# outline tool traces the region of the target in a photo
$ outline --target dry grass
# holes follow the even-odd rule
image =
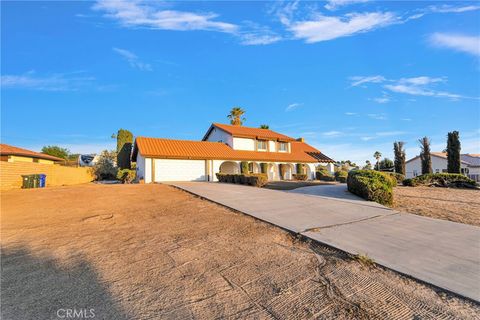
[[[94,308],[97,319],[150,319],[154,318],[187,319],[195,318],[210,319],[220,318],[299,319],[317,318],[350,319],[475,318],[480,312],[480,308],[466,301],[444,294],[394,273],[380,268],[367,268],[341,252],[298,240],[282,230],[164,185],[83,185],[83,186],[11,191],[1,194],[2,223],[1,229],[2,261],[2,319],[52,319],[59,308]]]
[[[480,226],[480,190],[447,188],[427,187],[406,187],[400,186],[395,188],[394,193],[394,208],[398,210],[425,216],[478,226]]]

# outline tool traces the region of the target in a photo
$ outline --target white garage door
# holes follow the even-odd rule
[[[155,159],[155,182],[168,181],[206,181],[205,166],[205,160],[185,160],[163,159]]]

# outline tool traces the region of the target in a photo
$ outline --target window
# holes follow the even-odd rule
[[[440,172],[440,169],[436,169],[435,172],[438,173]]]
[[[267,150],[267,141],[263,140],[258,140],[257,143],[257,149],[260,150]]]
[[[288,151],[288,144],[284,142],[280,142],[278,146],[278,150],[281,151],[286,151],[284,152]]]
[[[413,175],[414,177],[418,176],[418,171],[417,170],[413,170]]]

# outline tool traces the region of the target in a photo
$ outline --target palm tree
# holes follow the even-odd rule
[[[376,160],[377,161],[376,164],[377,170],[379,170],[379,160],[381,159],[382,155],[379,151],[376,151],[373,156]]]
[[[238,107],[233,107],[230,113],[227,117],[230,119],[230,123],[233,125],[236,125],[241,126],[246,119],[241,117],[245,114],[245,112],[242,108]]]
[[[266,124],[262,124],[262,126],[261,124],[259,128],[262,129],[269,129],[269,125]]]

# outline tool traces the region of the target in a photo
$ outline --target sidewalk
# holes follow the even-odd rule
[[[397,212],[374,203],[339,199],[320,196],[272,190],[229,184],[193,182],[176,182],[172,185],[215,202],[315,240],[337,248],[352,254],[365,254],[381,265],[444,289],[480,302],[480,228],[473,226]]]

